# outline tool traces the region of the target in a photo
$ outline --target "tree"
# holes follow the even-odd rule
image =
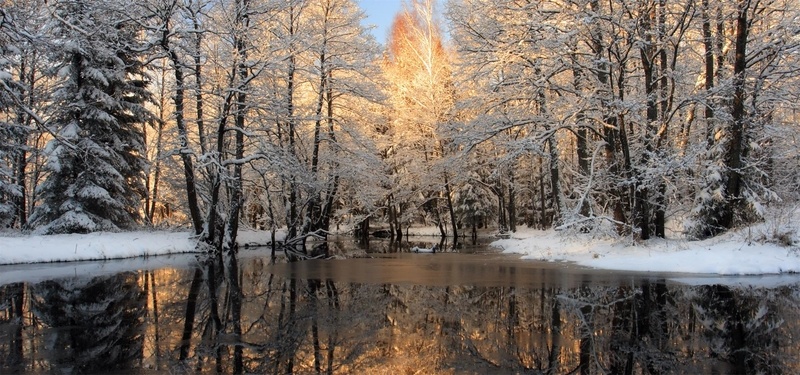
[[[39,186],[40,202],[30,218],[30,224],[42,233],[79,233],[130,228],[140,220],[140,201],[144,194],[143,177],[143,140],[140,123],[150,121],[151,115],[143,105],[151,96],[146,89],[147,81],[137,51],[138,44],[136,23],[115,8],[116,4],[110,1],[100,4],[81,2],[61,2],[53,3],[55,47],[56,58],[61,62],[58,71],[61,80],[53,96],[52,117],[48,125],[55,130],[57,137],[50,141],[45,151],[48,155],[47,169],[49,173],[43,184]]]
[[[0,227],[9,226],[13,220],[17,211],[15,202],[23,196],[24,188],[15,181],[13,167],[14,154],[22,152],[22,145],[16,142],[20,137],[26,133],[24,128],[13,122],[0,119],[0,157]],[[9,73],[10,61],[4,57],[10,52],[5,50],[8,42],[3,37],[0,41],[0,85],[0,113],[8,114],[18,100],[18,92],[21,91],[17,83]],[[0,30],[6,31],[5,12],[2,11],[3,21],[0,25]]]
[[[516,217],[507,221],[502,213],[507,204],[509,214],[516,216],[516,174],[525,159],[537,159],[542,167],[542,216],[549,226],[558,226],[565,222],[566,200],[564,194],[566,183],[563,177],[560,145],[565,141],[560,133],[580,110],[565,111],[566,106],[580,108],[581,103],[570,102],[573,97],[560,86],[557,77],[567,71],[568,66],[557,55],[564,44],[570,44],[569,38],[571,34],[563,32],[563,21],[547,2],[534,3],[500,2],[471,0],[451,3],[449,14],[455,25],[452,33],[460,55],[460,87],[476,85],[478,94],[460,104],[459,108],[474,108],[474,113],[464,120],[464,134],[459,137],[467,150],[485,149],[488,160],[481,161],[492,166],[497,186],[494,190],[500,202],[501,225],[516,222]]]
[[[45,104],[43,77],[49,63],[45,53],[48,43],[42,25],[45,21],[44,11],[40,0],[17,4],[8,4],[0,13],[0,87],[0,138],[0,208],[0,225],[21,228],[26,224],[34,196],[31,192],[36,180],[38,149],[35,135],[40,137],[41,132],[36,127],[41,121],[41,109]]]
[[[399,175],[398,191],[392,193],[398,200],[415,202],[424,209],[422,213],[432,215],[444,237],[445,214],[441,211],[443,201],[451,224],[452,235],[458,236],[454,210],[452,181],[454,173],[446,167],[436,163],[452,152],[452,142],[445,138],[445,130],[454,105],[455,98],[451,74],[450,58],[444,45],[435,12],[433,0],[421,1],[413,1],[395,18],[388,43],[384,74],[390,84],[387,94],[390,98],[393,136],[393,158],[394,168]]]
[[[151,4],[144,2],[142,4],[155,23],[149,30],[153,34],[154,44],[158,45],[169,60],[174,78],[174,92],[172,96],[174,107],[174,119],[177,130],[178,148],[176,153],[180,156],[183,173],[184,190],[187,208],[194,232],[198,235],[204,231],[204,220],[202,216],[198,195],[198,185],[190,141],[190,135],[185,114],[186,82],[186,64],[183,60],[175,39],[182,38],[187,38],[186,33],[177,31],[173,25],[176,19],[183,20],[180,4],[177,0],[159,0]],[[195,73],[198,77],[201,73],[199,66],[195,66]],[[190,12],[192,19],[196,19],[196,13]],[[198,122],[202,124],[202,119],[198,117]],[[202,139],[203,130],[199,129]],[[197,106],[202,109],[202,102]]]
[[[788,118],[782,109],[796,106],[785,102],[791,90],[783,84],[796,81],[797,70],[790,67],[795,55],[790,51],[796,47],[795,26],[789,26],[796,17],[788,1],[738,2],[736,6],[692,2],[638,1],[637,3],[593,0],[515,2],[515,1],[453,0],[448,14],[453,22],[452,34],[459,53],[463,78],[459,85],[475,93],[459,105],[466,115],[460,140],[471,151],[493,156],[500,162],[486,161],[485,165],[493,165],[500,182],[510,188],[495,191],[507,197],[511,214],[514,181],[550,181],[537,187],[543,219],[552,211],[556,228],[602,228],[602,221],[613,223],[618,233],[645,240],[653,236],[666,237],[668,221],[681,219],[691,203],[685,198],[696,193],[692,232],[697,237],[711,236],[736,225],[758,219],[767,203],[776,197],[773,181],[777,129],[793,131],[778,123]],[[521,163],[528,156],[547,166],[517,176]],[[692,126],[696,121],[695,108],[704,108],[705,129]],[[525,193],[523,206],[533,207],[533,194]],[[505,197],[500,197],[500,212],[504,212]],[[788,145],[788,138],[782,137],[781,144]]]
[[[491,216],[493,210],[490,204],[491,200],[488,192],[486,188],[480,181],[479,176],[473,176],[470,181],[464,184],[456,191],[454,199],[456,203],[456,213],[459,223],[469,227],[471,230],[471,239],[477,240],[477,229],[484,226]]]
[[[731,48],[716,47],[716,55],[709,53],[713,43],[705,42],[706,74],[710,74],[713,68],[717,84],[707,78],[706,86],[708,109],[706,115],[708,135],[700,188],[696,193],[692,219],[688,224],[690,235],[696,239],[714,236],[734,227],[762,219],[768,203],[780,200],[775,182],[781,172],[774,168],[775,162],[792,149],[775,148],[779,139],[785,148],[786,133],[793,134],[793,129],[782,124],[790,108],[796,108],[796,103],[787,102],[793,89],[786,86],[795,83],[798,71],[792,67],[796,59],[794,51],[800,44],[796,37],[791,36],[797,32],[796,13],[790,10],[794,6],[788,1],[772,1],[762,2],[740,1],[733,6],[722,8],[717,24],[731,26],[717,28],[719,44],[730,43]],[[710,18],[708,10],[702,19],[705,39],[711,39]],[[717,64],[712,63],[714,55],[717,59]],[[732,35],[723,31],[730,30]]]
[[[310,161],[310,173],[315,183],[309,192],[310,200],[307,210],[306,233],[318,230],[328,231],[336,203],[341,193],[342,183],[349,183],[354,176],[346,170],[348,162],[372,162],[375,157],[358,152],[359,156],[354,161],[352,152],[361,151],[372,152],[368,139],[355,136],[356,142],[347,142],[355,137],[349,136],[369,133],[359,123],[364,120],[352,116],[358,107],[373,107],[368,103],[380,100],[374,80],[379,74],[374,63],[377,53],[377,47],[360,25],[363,15],[351,0],[322,0],[310,9],[315,35],[308,51],[317,58],[312,70],[318,81],[314,88],[315,98],[313,117],[313,140]]]

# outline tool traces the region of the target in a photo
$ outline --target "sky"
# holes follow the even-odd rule
[[[357,1],[368,17],[362,21],[365,25],[376,25],[371,31],[378,43],[385,44],[387,39],[390,26],[396,14],[401,10],[403,0],[359,0]]]

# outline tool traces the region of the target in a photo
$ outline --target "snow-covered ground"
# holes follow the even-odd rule
[[[187,231],[170,232],[164,231],[144,232],[144,231],[115,233],[101,232],[85,234],[43,235],[23,235],[8,237],[0,237],[0,264],[14,264],[119,259],[170,254],[189,253],[195,251],[196,239]],[[237,238],[240,245],[266,245],[269,241],[269,232],[242,231]],[[279,234],[278,239],[282,239],[284,234]]]
[[[702,241],[671,240],[657,239],[639,243],[635,243],[629,239],[594,238],[590,235],[550,231],[540,231],[528,229],[523,229],[512,234],[511,238],[498,240],[490,244],[506,253],[523,254],[522,259],[529,259],[549,261],[566,261],[589,267],[612,270],[675,273],[686,273],[728,275],[756,275],[800,273],[800,249],[796,246],[786,246],[773,243],[750,240],[754,233],[750,231],[739,231]]]
[[[521,254],[523,259],[573,262],[579,265],[610,270],[727,275],[760,275],[800,273],[800,247],[753,240],[768,237],[758,234],[758,228],[734,232],[704,241],[666,240],[653,240],[637,244],[625,238],[617,239],[565,232],[541,231],[523,228],[512,234],[511,238],[494,241],[491,245],[506,253]],[[0,236],[0,264],[16,264],[116,259],[195,252],[196,239],[188,232],[154,232],[99,233],[39,236],[35,235]],[[240,245],[266,245],[269,241],[269,232],[242,231],[237,238]],[[437,228],[415,228],[413,235],[427,235],[439,233]],[[284,233],[278,233],[278,240],[284,239]]]

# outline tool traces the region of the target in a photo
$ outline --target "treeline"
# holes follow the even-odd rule
[[[374,171],[381,169],[374,141],[362,124],[371,123],[382,99],[375,81],[380,48],[361,25],[362,13],[351,0],[297,1],[251,1],[157,0],[132,3],[113,0],[11,2],[2,13],[3,126],[1,190],[4,197],[0,218],[4,226],[53,233],[125,230],[144,225],[189,224],[205,243],[217,249],[233,249],[240,222],[264,229],[289,228],[291,238],[328,228],[338,206],[372,213],[374,201],[361,181],[375,180]]]
[[[793,1],[745,1],[725,2],[693,1],[548,1],[532,2],[465,0],[450,2],[453,44],[458,52],[460,74],[474,94],[467,94],[458,110],[464,120],[465,144],[496,158],[490,169],[476,169],[476,174],[504,176],[497,185],[504,191],[509,212],[525,212],[508,218],[512,228],[515,220],[524,219],[528,225],[588,230],[611,222],[619,233],[632,234],[641,239],[664,237],[670,227],[697,239],[712,236],[736,226],[762,219],[767,205],[782,199],[796,200],[798,161],[796,142],[797,55],[797,4]]]
[[[0,225],[47,234],[133,229],[142,226],[188,225],[213,250],[233,249],[240,224],[273,231],[285,226],[292,242],[345,225],[368,234],[370,224],[386,225],[397,238],[413,223],[436,224],[443,235],[459,236],[490,225],[514,230],[521,222],[531,227],[611,231],[644,239],[678,230],[696,238],[713,236],[738,225],[763,219],[769,204],[795,202],[799,184],[797,135],[798,11],[794,0],[711,3],[707,1],[521,1],[451,0],[438,11],[432,1],[410,0],[396,18],[385,47],[378,45],[362,24],[363,14],[354,0],[148,0],[131,4],[117,0],[12,1],[0,8],[0,196]]]

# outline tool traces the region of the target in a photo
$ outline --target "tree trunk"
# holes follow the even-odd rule
[[[550,226],[551,221],[548,218],[546,201],[545,182],[545,177],[544,170],[543,161],[541,157],[538,158],[539,164],[539,186],[540,214],[539,229],[544,229]]]
[[[290,58],[290,64],[287,91],[287,101],[289,135],[289,152],[291,156],[296,156],[295,143],[295,127],[293,95],[294,93],[295,63],[295,58],[293,54]],[[292,176],[289,183],[288,212],[287,222],[288,230],[288,239],[292,239],[297,237],[298,216],[298,199],[296,178]]]
[[[622,153],[623,161],[623,175],[625,179],[631,179],[633,175],[633,168],[631,159],[630,146],[628,139],[628,133],[626,121],[623,114],[618,114],[615,119],[615,123],[619,126],[619,131],[616,133],[619,138],[619,146]],[[629,220],[632,221],[632,217],[634,213],[630,212],[631,204],[630,199],[635,197],[635,187],[631,183],[626,195],[622,187],[618,187],[620,195],[620,206],[623,207],[623,212],[625,212],[624,208],[627,208],[629,213]],[[618,68],[617,89],[618,91],[617,100],[623,101],[625,97],[626,78],[625,73],[626,66],[623,62]],[[628,204],[622,205],[623,201]]]
[[[395,226],[397,231],[396,238],[397,242],[400,243],[402,242],[402,236],[403,234],[401,226],[401,221],[400,219],[402,215],[402,205],[398,204],[396,205]]]
[[[669,69],[665,39],[667,38],[666,33],[666,0],[659,0],[658,7],[658,19],[657,32],[660,47],[658,51],[658,55],[660,66],[660,73],[658,83],[659,102],[660,104],[659,113],[660,127],[657,132],[656,153],[663,154],[662,148],[665,147],[667,137],[669,110],[671,98],[669,91],[669,81],[668,77]],[[654,228],[656,237],[665,238],[666,214],[666,206],[667,202],[666,197],[666,183],[662,177],[658,183],[655,199],[655,215],[653,219]]]
[[[575,132],[576,138],[575,142],[576,148],[576,155],[578,164],[579,176],[588,179],[590,172],[588,145],[586,117],[583,111],[579,111],[576,115],[576,124],[577,128]],[[583,73],[578,65],[577,56],[571,55],[573,66],[572,70],[573,74],[573,85],[577,93],[583,94],[582,89]],[[581,199],[578,207],[576,211],[583,217],[589,217],[589,204],[585,199]],[[598,71],[598,75],[603,73]],[[590,188],[588,185],[586,188]]]
[[[394,239],[396,235],[396,230],[395,226],[396,218],[396,214],[394,205],[393,201],[393,197],[390,193],[387,199],[387,204],[388,218],[390,234],[390,238]]]
[[[547,135],[546,141],[549,154],[549,172],[551,188],[551,196],[553,212],[552,221],[553,226],[561,225],[563,220],[562,216],[563,212],[562,208],[563,202],[561,195],[560,173],[559,160],[555,130],[551,130],[550,124],[544,124],[544,130]],[[547,113],[546,96],[544,89],[540,88],[537,93],[537,103],[539,107],[539,112],[543,114]],[[537,73],[540,73],[540,69],[537,68]]]
[[[187,201],[191,219],[195,233],[199,235],[203,232],[203,221],[199,206],[196,189],[195,174],[188,141],[189,137],[184,118],[184,97],[185,87],[183,70],[183,66],[177,54],[169,43],[169,37],[171,33],[167,24],[162,34],[161,45],[168,55],[173,66],[175,79],[175,94],[173,98],[175,109],[175,119],[178,132],[180,148],[179,154],[183,164],[183,168],[186,187]]]
[[[230,203],[229,207],[225,249],[230,252],[235,252],[239,249],[236,242],[240,214],[243,203],[243,181],[241,160],[244,159],[244,132],[246,127],[245,120],[247,112],[247,89],[249,77],[247,62],[247,46],[243,35],[237,35],[234,40],[239,60],[238,69],[239,82],[237,90],[235,125],[235,148],[232,180],[230,182]],[[237,0],[237,24],[241,30],[247,30],[249,26],[249,0]]]
[[[606,54],[608,50],[603,39],[602,29],[599,24],[595,24],[592,29],[592,43],[595,54],[596,67],[595,72],[599,84],[598,91],[601,96],[601,107],[610,108],[613,97],[613,84],[610,79],[611,71]],[[605,142],[604,155],[610,171],[611,176],[622,177],[622,169],[618,160],[618,150],[620,133],[617,116],[612,113],[605,113],[604,118],[603,137]],[[627,222],[623,205],[624,192],[616,181],[611,187],[611,191],[613,210],[613,216],[616,223],[616,230],[618,234],[623,234],[625,230],[623,223]],[[596,13],[600,11],[600,5],[598,0],[591,0],[590,7]],[[618,82],[622,84],[622,76]]]
[[[322,127],[322,115],[325,97],[327,77],[326,70],[326,60],[325,49],[327,37],[323,35],[322,50],[319,56],[320,71],[319,84],[315,114],[314,135],[311,160],[311,173],[314,179],[319,179],[318,173],[319,157],[321,143]],[[304,229],[306,233],[319,229],[314,224],[320,220],[321,209],[320,204],[320,192],[313,191],[307,207],[307,216],[306,225],[311,226]]]
[[[333,178],[325,195],[326,198],[321,213],[320,224],[318,229],[322,229],[326,231],[330,230],[330,220],[332,216],[340,182],[338,171],[335,171]],[[326,120],[328,127],[328,137],[332,143],[337,143],[337,140],[334,128],[334,119],[333,90],[330,82],[332,73],[328,70],[327,75],[326,93],[327,115]]]
[[[166,80],[166,69],[162,70],[160,94],[159,97],[159,116],[157,128],[156,141],[155,159],[151,194],[148,194],[149,200],[149,206],[145,206],[146,212],[146,217],[151,225],[154,225],[154,218],[158,200],[159,186],[161,171],[161,155],[163,139],[163,131],[166,120],[166,85],[163,84]]]
[[[643,9],[640,33],[644,35],[645,42],[639,49],[642,65],[646,99],[646,122],[644,132],[644,141],[645,148],[638,165],[645,166],[649,163],[653,149],[653,140],[655,123],[658,119],[657,96],[657,84],[655,80],[655,68],[654,64],[655,46],[651,35],[653,30],[649,9]],[[636,173],[634,180],[635,196],[634,214],[635,224],[639,231],[639,237],[643,240],[649,239],[651,235],[650,220],[650,194],[647,183],[640,174]]]
[[[220,251],[223,245],[221,236],[218,231],[221,224],[218,209],[220,198],[220,191],[222,183],[222,174],[224,171],[221,158],[225,153],[225,149],[224,136],[227,129],[227,121],[232,103],[233,89],[225,97],[217,128],[216,140],[216,154],[217,162],[215,167],[213,167],[211,199],[209,205],[206,222],[207,229],[202,240],[206,243],[212,246],[215,250]],[[231,79],[234,79],[232,74]]]
[[[704,115],[706,122],[706,146],[709,150],[714,144],[714,125],[713,121],[714,115],[714,108],[711,101],[711,91],[714,86],[714,52],[713,39],[711,29],[711,22],[709,12],[709,0],[703,0],[701,16],[702,18],[702,27],[704,51],[705,74],[704,81],[704,88],[706,92],[706,103],[704,107]]]
[[[444,176],[445,188],[446,200],[448,207],[449,214],[451,222],[452,232],[453,237],[457,240],[458,236],[456,216],[455,215],[455,211],[452,198],[452,193],[451,188],[447,174],[445,172]]]
[[[750,4],[749,0],[739,0],[738,13],[736,24],[734,70],[733,86],[734,92],[731,112],[732,120],[730,131],[730,139],[725,158],[728,176],[724,194],[726,199],[724,213],[720,224],[724,228],[728,229],[733,228],[735,211],[742,206],[742,199],[741,195],[742,183],[743,155],[745,151],[745,130],[746,117],[744,105],[746,95],[745,86],[747,41],[749,29],[747,16]]]
[[[507,224],[507,218],[506,213],[504,192],[504,188],[502,184],[498,184],[497,192],[498,198],[498,219],[501,233],[502,232],[508,229]]]
[[[562,224],[562,203],[560,187],[560,176],[558,150],[556,144],[555,135],[554,133],[547,137],[547,143],[549,151],[549,166],[551,190],[551,196],[553,211],[552,225],[555,226]]]
[[[12,223],[13,227],[22,228],[27,222],[27,204],[26,173],[28,162],[28,156],[27,154],[29,131],[24,131],[19,133],[15,143],[18,148],[12,153],[13,163],[13,183],[20,187],[20,195],[13,198],[13,203],[15,207],[16,211],[15,217]],[[35,64],[32,62],[37,60],[37,55],[34,50],[30,58],[31,62],[29,64],[29,58],[26,54],[21,60],[19,75],[19,81],[27,86],[28,95],[24,100],[25,104],[28,108],[32,108],[35,100],[36,81],[37,81]],[[30,130],[32,120],[31,115],[20,109],[17,114],[17,123],[22,127]],[[22,95],[23,91],[18,94]]]
[[[200,52],[202,47],[202,39],[203,33],[195,33],[194,67],[195,89],[195,96],[196,118],[197,130],[201,153],[204,155],[207,153],[207,143],[204,119],[204,109],[202,68],[203,68]],[[199,18],[199,14],[200,10],[193,10],[192,18],[194,30],[203,30]]]
[[[516,223],[517,219],[516,206],[516,199],[515,178],[515,174],[513,169],[510,174],[509,190],[508,197],[508,218],[509,230],[512,232],[516,232]]]

